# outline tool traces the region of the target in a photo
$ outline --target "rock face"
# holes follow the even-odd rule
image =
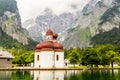
[[[75,25],[79,14],[78,13],[77,11],[75,14],[69,13],[63,13],[59,15],[57,15],[53,14],[51,10],[50,9],[46,9],[44,12],[44,14],[39,16],[34,19],[28,20],[23,23],[23,25],[29,32],[29,33],[34,40],[40,42],[38,41],[42,41],[44,38],[43,36],[48,28],[51,28],[52,29],[60,35],[67,30]]]
[[[105,44],[110,43],[109,41],[107,41],[108,40],[110,39],[110,36],[108,35],[103,35],[103,34],[107,34],[104,32],[112,31],[110,30],[116,31],[112,29],[114,29],[114,28],[118,29],[120,20],[120,1],[118,0],[90,0],[90,2],[86,5],[82,11],[78,21],[77,24],[77,26],[68,30],[68,31],[63,34],[66,35],[62,37],[61,40],[65,47],[84,47],[97,44]],[[96,36],[98,36],[98,34],[100,34],[103,33],[102,35],[102,36],[101,37],[97,37],[97,39],[96,40]],[[114,37],[111,37],[112,38],[112,43],[116,45],[117,44],[113,42]],[[111,35],[112,35],[116,32],[111,32]],[[115,35],[116,37],[120,37],[120,35]],[[100,40],[102,41],[98,41],[101,43],[95,42],[99,40]],[[105,38],[106,40],[105,42]],[[104,40],[104,43],[103,41]]]
[[[44,36],[45,32],[49,27],[53,29],[54,31],[59,33],[60,37],[59,36],[59,41],[61,41],[64,47],[68,48],[73,47],[79,47],[83,48],[84,47],[96,45],[101,44],[105,44],[110,43],[115,45],[119,45],[120,43],[119,27],[120,19],[120,0],[90,0],[88,4],[84,7],[82,11],[78,11],[75,15],[70,13],[64,13],[58,16],[53,14],[51,10],[49,9],[45,10],[45,14],[42,15],[37,17],[36,19],[32,19],[25,22],[24,24],[28,30],[33,39],[37,41],[40,41],[44,39],[43,34]],[[111,35],[113,36],[110,36]]]
[[[28,44],[28,38],[30,38],[28,33],[26,29],[25,31],[25,29],[21,27],[21,21],[17,7],[17,4],[15,0],[0,0],[0,36],[1,38],[4,37],[2,33],[2,31],[13,38],[14,39],[15,39],[19,42],[25,45],[26,44]]]

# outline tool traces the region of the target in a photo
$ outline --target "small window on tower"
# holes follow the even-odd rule
[[[7,59],[7,61],[10,61],[10,59]]]
[[[37,55],[37,61],[39,61],[39,55]]]
[[[59,55],[56,55],[56,59],[58,62],[59,58]]]
[[[56,79],[57,80],[59,80],[58,76]]]
[[[38,76],[36,79],[37,80],[39,80]]]

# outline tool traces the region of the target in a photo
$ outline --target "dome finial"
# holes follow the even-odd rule
[[[53,35],[53,31],[49,28],[46,33],[46,35]]]
[[[53,35],[53,39],[56,40],[58,36],[58,34],[54,32]]]

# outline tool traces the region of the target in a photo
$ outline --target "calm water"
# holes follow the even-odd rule
[[[0,71],[0,80],[120,80],[120,70],[112,70],[114,71],[110,70],[95,70],[91,71],[91,70],[86,71],[78,70],[75,71],[73,70],[69,71]]]

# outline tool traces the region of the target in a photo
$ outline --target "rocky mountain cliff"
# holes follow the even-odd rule
[[[17,8],[17,4],[15,0],[0,0],[0,46],[4,47],[9,48],[15,47],[21,45],[28,45],[29,41],[32,41],[27,30],[21,27],[21,21],[19,13]]]
[[[61,37],[61,41],[64,45],[64,46],[68,48],[69,47],[84,47],[94,45],[105,44],[110,43],[115,45],[119,45],[120,43],[120,35],[119,30],[120,14],[120,0],[90,0],[90,2],[86,5],[82,11],[78,21],[77,24],[77,26],[68,30],[69,31],[65,32],[63,37]]]
[[[50,28],[54,30],[55,32],[59,33],[59,36],[61,36],[61,34],[70,28],[74,26],[75,26],[79,13],[80,12],[73,13],[75,14],[69,13],[63,13],[59,15],[53,14],[55,13],[51,12],[53,11],[47,8],[46,10],[45,8],[44,14],[38,16],[34,19],[31,19],[24,22],[23,25],[29,32],[29,33],[34,40],[39,42],[40,41],[44,40],[44,36],[46,35],[44,35],[47,29]]]

